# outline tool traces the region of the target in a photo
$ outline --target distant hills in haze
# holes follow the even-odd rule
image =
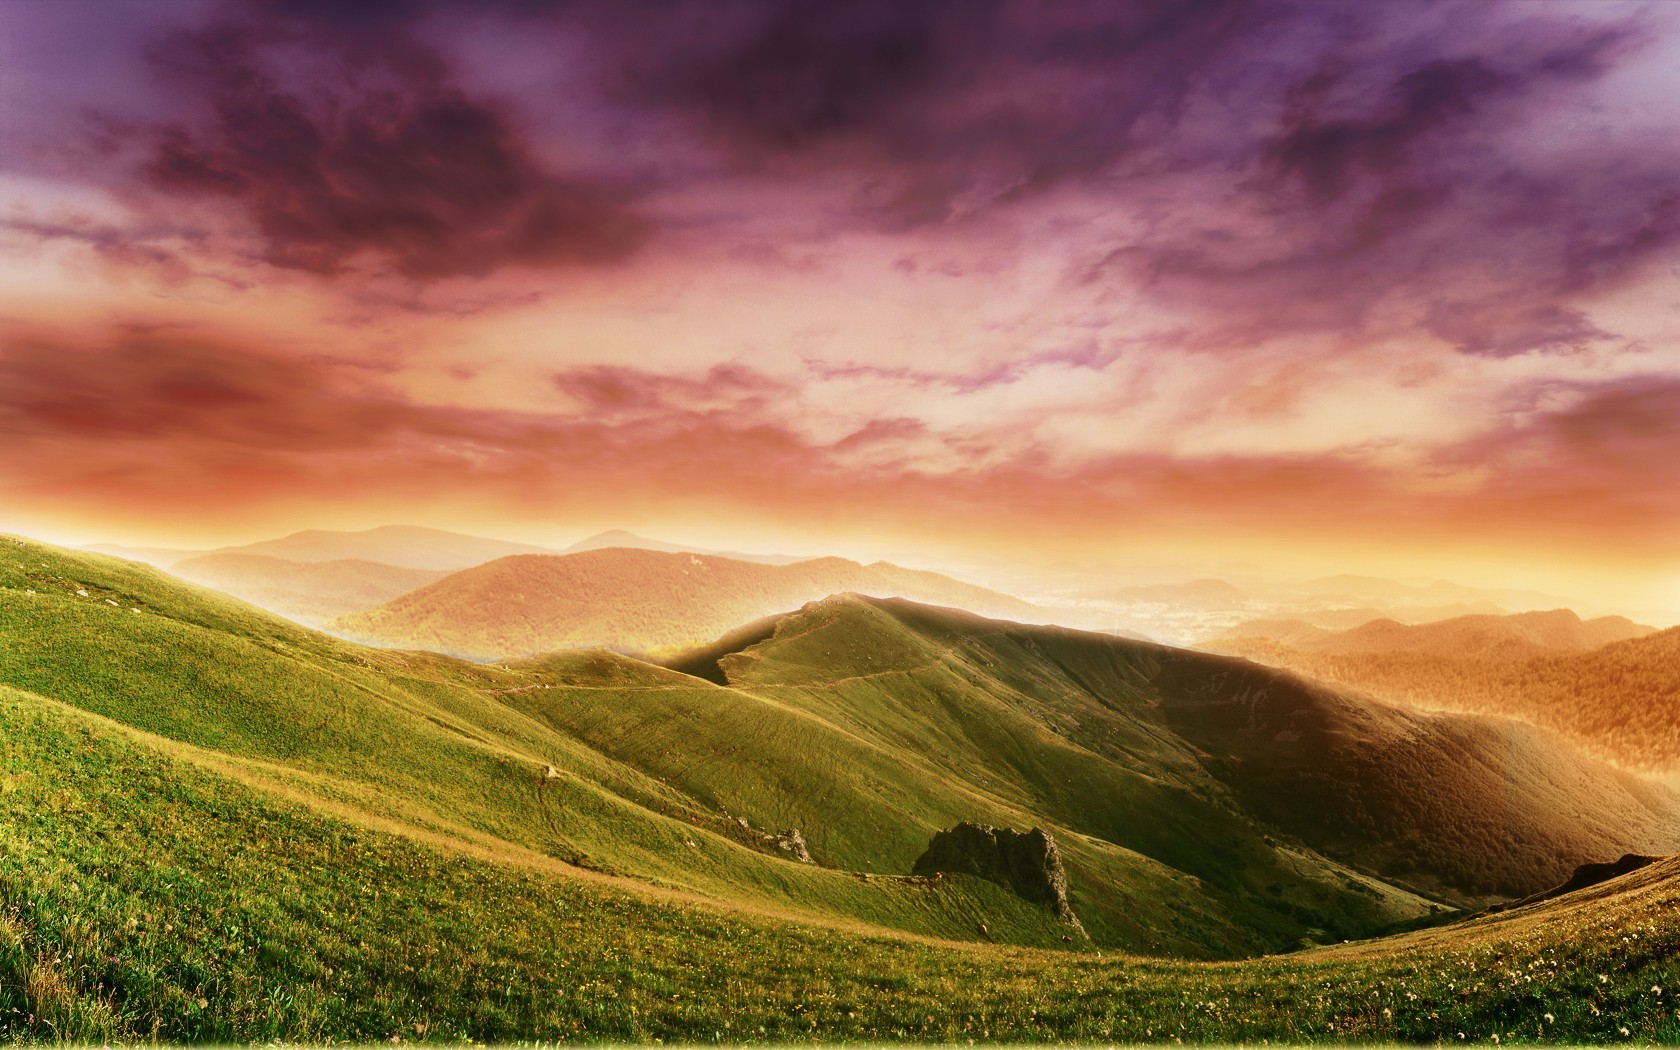
[[[1598,754],[1635,768],[1666,770],[1680,766],[1680,628],[1659,631],[1618,616],[1583,620],[1569,609],[1504,616],[1473,616],[1414,626],[1379,620],[1342,632],[1325,631],[1297,621],[1253,621],[1202,643],[1200,649],[1241,656],[1369,693],[1385,700],[1431,709],[1515,717],[1562,734]]]
[[[361,531],[307,530],[274,539],[211,550],[134,547],[110,544],[94,545],[87,549],[149,564],[240,598],[307,625],[319,627],[336,618],[376,606],[455,572],[513,555],[534,554],[555,555],[618,548],[712,555],[716,552],[649,539],[624,530],[606,531],[559,549],[416,526],[388,525]],[[775,555],[728,554],[723,556],[766,564],[787,564],[800,559]]]
[[[620,529],[601,532],[559,549],[420,526],[386,525],[358,531],[312,529],[247,544],[202,550],[98,544],[84,548],[168,569],[182,561],[214,554],[258,555],[308,563],[351,560],[379,563],[405,568],[450,571],[468,568],[502,557],[519,554],[564,554],[618,547],[677,553],[707,554],[781,565],[803,559],[791,556],[726,552],[665,542]]]
[[[166,570],[184,561],[211,555],[252,555],[305,563],[360,561],[411,569],[454,571],[505,556],[528,553],[555,553],[544,547],[417,526],[389,525],[359,531],[305,530],[279,538],[210,550],[179,550],[125,547],[120,545],[95,545],[87,549],[153,564]]]
[[[1420,624],[1405,624],[1386,618],[1374,619],[1347,630],[1331,631],[1300,620],[1250,621],[1202,646],[1249,656],[1245,648],[1262,653],[1267,643],[1323,654],[1380,653],[1412,653],[1451,658],[1478,657],[1523,658],[1555,653],[1580,651],[1655,633],[1655,629],[1616,615],[1585,620],[1569,609],[1501,615],[1469,615]]]
[[[739,561],[757,562],[766,564],[783,565],[805,560],[797,556],[756,554],[731,551],[720,551],[652,540],[624,530],[616,529],[599,533],[566,547],[558,553],[572,554],[611,548],[622,548],[684,554],[709,555],[728,558]]]
[[[1411,625],[1471,615],[1502,615],[1513,611],[1553,609],[1570,603],[1562,599],[1531,590],[1469,587],[1443,580],[1406,582],[1348,573],[1298,581],[1248,580],[1238,583],[1216,578],[1132,586],[1088,585],[1057,590],[1053,606],[1077,611],[1082,623],[1111,625],[1186,646],[1230,632],[1251,621],[1294,621],[1330,632],[1340,632],[1381,618]]]
[[[1039,621],[1049,613],[1022,600],[933,573],[910,570],[881,561],[867,566],[841,558],[820,558],[778,566],[717,556],[624,548],[605,548],[568,555],[526,555],[502,559],[449,576],[370,610],[341,617],[329,626],[345,636],[381,645],[426,648],[480,660],[531,655],[557,649],[602,646],[636,652],[701,643],[743,623],[837,593],[851,592],[886,597],[904,597],[999,617]]]
[[[243,553],[222,553],[197,556],[174,563],[169,571],[184,579],[209,586],[310,626],[319,627],[340,616],[375,606],[449,575],[446,570],[411,568],[360,559],[341,559],[322,561],[295,561],[273,556]]]
[[[1527,621],[1530,637],[1504,632],[1478,641],[1472,625],[1506,614],[1494,598],[1518,604],[1546,598],[1537,592],[1478,590],[1439,580],[1417,584],[1349,574],[1269,586],[1211,578],[1137,586],[1031,591],[1022,597],[880,562],[866,566],[840,559],[720,552],[609,529],[560,549],[416,526],[393,525],[359,531],[316,530],[210,551],[102,546],[94,549],[147,562],[311,626],[333,628],[380,644],[419,646],[495,659],[558,647],[602,644],[630,652],[697,642],[749,620],[837,592],[900,596],[1016,620],[1057,623],[1186,645],[1217,637],[1232,645],[1286,645],[1317,653],[1323,645],[1355,651],[1399,651],[1430,643],[1392,629],[1444,620],[1456,623],[1415,637],[1440,638],[1449,658],[1491,645],[1516,656],[1555,650],[1545,630],[1575,630],[1584,648],[1625,637],[1629,621],[1604,619],[1585,629]],[[576,558],[599,555],[563,566],[538,561],[479,571],[506,558]],[[699,559],[694,564],[603,553],[613,551]],[[712,566],[720,558],[732,567],[696,574],[695,565]],[[1019,584],[1031,576],[1011,569]]]

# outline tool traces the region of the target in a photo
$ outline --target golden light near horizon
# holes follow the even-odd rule
[[[1521,581],[1611,607],[1672,613],[1680,537],[1680,363],[1673,276],[1680,230],[1672,204],[1680,11],[1667,3],[1221,4],[1054,10],[1020,4],[855,5],[791,16],[778,4],[660,6],[403,3],[352,8],[290,0],[110,5],[70,0],[0,6],[0,137],[0,497],[18,528],[57,537],[203,546],[304,528],[411,522],[522,538],[578,536],[614,523],[725,546],[892,553],[932,566],[993,561],[1127,575],[1164,561],[1255,562],[1273,573],[1360,571]]]

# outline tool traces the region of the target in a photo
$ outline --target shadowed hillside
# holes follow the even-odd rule
[[[879,562],[868,566],[838,558],[815,559],[787,565],[750,563],[714,556],[613,547],[562,556],[511,557],[456,574],[376,608],[343,617],[331,626],[350,637],[378,644],[425,648],[477,659],[501,659],[560,649],[602,646],[632,653],[695,644],[717,637],[743,623],[835,593],[851,591],[958,606],[992,616],[1037,619],[1049,614],[1020,600],[929,572],[918,572]]]
[[[1496,618],[1473,617],[1410,629],[1376,623],[1341,635],[1318,637],[1299,631],[1228,636],[1203,644],[1205,649],[1244,655],[1259,661],[1360,690],[1389,701],[1427,709],[1508,716],[1549,729],[1600,756],[1632,768],[1664,771],[1680,763],[1680,628],[1655,633],[1616,616],[1582,622],[1561,612]],[[1599,640],[1619,635],[1626,639],[1605,644]],[[1533,630],[1536,623],[1556,629]]]

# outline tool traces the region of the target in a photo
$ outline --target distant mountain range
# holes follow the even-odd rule
[[[578,553],[611,548],[621,548],[647,550],[669,553],[708,555],[729,558],[735,560],[777,565],[783,565],[805,560],[797,556],[759,554],[707,549],[652,540],[624,530],[615,529],[596,534],[569,546],[559,553]]]
[[[1569,603],[1535,591],[1468,587],[1442,580],[1410,583],[1376,577],[1346,574],[1299,581],[1249,581],[1238,583],[1216,578],[1123,587],[1086,585],[1056,590],[1047,603],[1072,610],[1083,624],[1110,624],[1179,644],[1195,644],[1201,640],[1239,630],[1249,621],[1295,621],[1334,633],[1381,619],[1417,624],[1471,615],[1502,615],[1513,610],[1552,609]]]
[[[1680,766],[1680,627],[1660,632],[1618,616],[1584,620],[1567,610],[1496,617],[1474,616],[1412,627],[1379,620],[1345,632],[1328,632],[1294,621],[1255,621],[1203,643],[1201,649],[1241,656],[1360,690],[1384,699],[1430,709],[1510,716],[1559,732],[1598,754],[1633,767],[1664,770]]]
[[[843,592],[910,598],[995,616],[1038,621],[1050,615],[1029,603],[934,573],[910,570],[883,562],[865,565],[839,558],[822,558],[781,565],[745,562],[719,556],[606,547],[570,555],[528,555],[505,558],[452,575],[372,609],[340,617],[329,626],[347,637],[382,645],[424,648],[477,659],[503,659],[559,649],[599,646],[634,652],[697,644],[742,623]]]
[[[1243,655],[1264,651],[1268,643],[1323,654],[1374,653],[1417,653],[1449,658],[1477,657],[1524,658],[1563,652],[1577,652],[1654,633],[1655,629],[1616,615],[1584,620],[1571,610],[1556,610],[1503,615],[1469,615],[1420,624],[1403,624],[1391,619],[1374,619],[1347,630],[1331,631],[1300,620],[1249,621],[1199,647]]]
[[[574,553],[616,547],[679,553],[709,554],[771,564],[786,564],[803,559],[793,556],[725,552],[664,542],[617,528],[593,535],[564,548],[552,548],[418,526],[388,525],[359,531],[305,530],[274,539],[212,549],[186,549],[97,544],[84,548],[168,569],[183,561],[213,554],[240,554],[269,556],[297,562],[356,560],[408,568],[450,571],[471,567],[504,556],[532,553],[549,554]]]
[[[88,549],[151,564],[313,627],[327,626],[378,644],[420,647],[490,659],[555,649],[604,645],[629,651],[697,643],[748,620],[842,591],[915,598],[993,615],[1043,622],[1054,614],[1019,599],[944,576],[880,562],[866,566],[840,558],[800,559],[777,555],[726,555],[613,530],[583,539],[563,551],[423,527],[385,526],[357,532],[314,530],[211,552],[102,545]]]
[[[306,530],[275,539],[200,551],[97,545],[85,548],[156,565],[166,570],[186,560],[212,555],[253,555],[305,563],[360,561],[410,569],[455,571],[509,555],[531,553],[556,553],[545,547],[416,526],[390,525],[360,531]]]

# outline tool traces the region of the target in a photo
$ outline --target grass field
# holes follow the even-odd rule
[[[0,1037],[16,1040],[235,1041],[601,1039],[688,1041],[887,1039],[978,1040],[1457,1041],[1675,1042],[1680,1026],[1671,990],[1680,980],[1680,864],[1670,861],[1592,891],[1463,924],[1391,938],[1239,963],[1194,963],[930,941],[784,917],[581,877],[557,865],[504,863],[346,822],[215,774],[121,727],[12,689],[0,697],[5,742],[0,797]]]
[[[347,645],[126,562],[7,539],[0,548],[0,1034],[13,1041],[630,1040],[1393,1040],[1675,1040],[1680,870],[1668,862],[1603,888],[1470,923],[1287,955],[1205,963],[1364,934],[1431,912],[1430,902],[1255,819],[1172,710],[1199,695],[1156,649],[1099,650],[1072,632],[1019,632],[902,603],[823,602],[755,648],[721,657],[734,688],[603,652],[562,654],[504,668]],[[1044,909],[974,877],[904,877],[932,831],[961,819],[1052,827],[1068,860],[1070,895],[1093,940],[1075,939]],[[819,865],[795,864],[760,838],[793,822],[808,830]],[[563,775],[539,793],[534,774],[548,763]]]

